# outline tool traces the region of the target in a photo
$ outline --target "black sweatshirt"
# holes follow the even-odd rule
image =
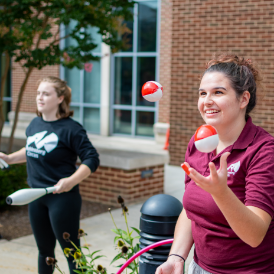
[[[99,164],[99,156],[96,150],[88,139],[85,129],[77,122],[70,118],[59,119],[59,120],[49,122],[45,121],[40,117],[35,117],[26,129],[27,140],[26,149],[27,162],[28,182],[30,187],[36,188],[53,186],[61,179],[71,176],[76,170],[76,166],[77,156],[79,156],[81,162],[90,168],[91,172],[95,172]],[[74,189],[74,190],[78,189],[78,184]]]

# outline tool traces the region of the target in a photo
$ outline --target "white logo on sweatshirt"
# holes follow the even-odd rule
[[[230,175],[235,175],[235,173],[239,170],[240,166],[240,161],[239,161],[235,163],[230,165],[227,169],[227,177],[230,177]]]
[[[47,133],[47,131],[44,131],[37,133],[32,136],[27,137],[26,151],[27,149],[27,156],[38,158],[39,154],[44,156],[45,154],[50,152],[56,148],[58,144],[58,136],[54,133],[52,133],[45,137]],[[29,146],[34,143],[36,147],[36,148]],[[44,148],[44,150],[41,149]]]

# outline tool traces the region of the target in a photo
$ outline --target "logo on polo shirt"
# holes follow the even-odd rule
[[[44,131],[37,133],[32,136],[27,137],[26,151],[27,149],[27,156],[29,156],[35,158],[39,158],[39,154],[40,155],[44,156],[45,154],[50,152],[56,148],[58,143],[58,136],[54,133],[52,133],[46,136],[47,132],[48,131]],[[35,144],[35,147],[29,145]]]
[[[227,169],[227,177],[230,177],[231,175],[235,175],[235,173],[239,170],[240,166],[240,161],[239,161],[235,163],[230,165]]]

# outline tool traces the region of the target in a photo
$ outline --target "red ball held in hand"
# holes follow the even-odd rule
[[[217,148],[219,141],[218,133],[214,127],[210,125],[201,125],[196,131],[194,138],[194,143],[197,149],[201,152],[207,153],[211,152]],[[182,163],[181,165],[182,169],[186,172],[187,175],[190,175],[190,172],[186,164]]]
[[[160,100],[163,94],[163,89],[162,85],[154,81],[149,81],[145,83],[142,88],[142,95],[144,99],[151,102],[155,102]]]
[[[217,148],[219,141],[218,133],[214,127],[210,125],[201,125],[197,130],[194,137],[195,141],[194,139],[196,148],[201,152],[207,153],[211,152]]]

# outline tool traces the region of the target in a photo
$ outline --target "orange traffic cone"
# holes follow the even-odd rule
[[[168,150],[169,146],[169,140],[170,132],[170,128],[168,128],[166,132],[166,139],[165,144],[163,149],[166,150]]]

